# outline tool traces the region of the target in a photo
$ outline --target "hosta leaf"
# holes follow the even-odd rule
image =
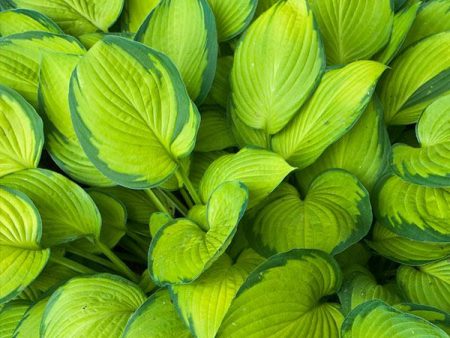
[[[230,305],[238,290],[252,270],[263,261],[262,257],[252,250],[248,249],[241,253],[241,254],[234,264],[232,260],[227,254],[222,255],[203,275],[191,284],[183,285],[175,285],[170,288],[173,299],[185,323],[190,329],[196,337],[203,338],[215,337],[222,321]]]
[[[410,302],[415,303],[433,306],[443,311],[450,312],[450,297],[448,296],[450,293],[450,259],[448,258],[443,260],[423,265],[418,267],[402,266],[398,269],[397,278],[397,282],[402,289],[406,297]]]
[[[139,338],[143,337],[152,338],[160,337],[169,338],[188,338],[192,336],[187,328],[180,319],[170,298],[169,292],[165,289],[161,289],[153,294],[131,317],[123,333],[122,338]]]
[[[194,152],[192,155],[192,164],[190,170],[190,175],[189,177],[195,187],[198,187],[203,176],[208,167],[216,160],[224,155],[229,154],[225,151],[215,151],[213,152]]]
[[[201,199],[205,202],[209,199],[213,191],[223,182],[237,180],[242,182],[248,187],[250,195],[249,208],[255,206],[271,193],[294,168],[290,166],[277,154],[263,150],[248,148],[244,148],[235,154],[225,155],[214,161],[207,169],[200,183],[200,193]]]
[[[445,187],[450,185],[450,94],[434,101],[422,114],[416,127],[417,138],[420,143],[420,147],[414,147],[404,144],[399,144],[393,147],[392,152],[392,165],[396,174],[409,181],[419,184],[438,187],[441,186]]]
[[[255,129],[248,126],[239,119],[236,115],[234,110],[230,110],[229,113],[230,113],[232,129],[236,140],[240,147],[242,148],[246,146],[253,146],[257,148],[269,148],[271,135],[266,134],[263,130],[259,129]]]
[[[72,279],[55,291],[50,298],[41,324],[41,337],[101,337],[120,337],[130,316],[137,310],[146,299],[144,294],[138,286],[121,277],[107,274],[97,274],[97,275],[77,277]]]
[[[224,113],[219,109],[209,108],[202,111],[201,117],[201,121],[198,133],[195,149],[197,151],[205,152],[221,150],[234,146],[236,142],[229,123]]]
[[[380,177],[389,163],[390,143],[385,125],[383,120],[382,109],[378,100],[373,99],[369,104],[359,120],[352,129],[336,142],[329,147],[312,165],[297,173],[296,178],[301,188],[305,191],[314,179],[322,172],[328,169],[337,168],[345,169],[355,175],[362,182],[369,192]]]
[[[259,16],[280,0],[258,0],[258,3],[255,15],[255,18],[259,17]]]
[[[148,271],[148,269],[147,269],[141,274],[141,278],[139,282],[139,286],[144,292],[144,293],[148,294],[155,290],[156,288],[156,286],[151,279],[151,277]]]
[[[430,306],[418,304],[406,303],[402,303],[394,306],[397,309],[401,310],[401,311],[410,313],[417,316],[425,319],[430,322],[439,327],[448,334],[450,334],[450,313],[435,308]]]
[[[180,159],[189,155],[193,148],[199,120],[197,109],[190,100],[179,75],[171,61],[163,55],[136,42],[124,38],[108,36],[96,44],[80,61],[72,77],[69,99],[75,129],[82,145],[89,158],[103,174],[121,185],[133,188],[147,188],[158,185],[169,178],[178,168]]]
[[[25,289],[39,274],[46,264],[50,254],[50,250],[41,248],[40,243],[42,228],[41,218],[35,206],[27,196],[17,191],[6,188],[0,186],[0,272],[0,304],[12,299]]]
[[[18,300],[10,302],[0,309],[0,338],[11,338],[17,325],[20,321],[22,317],[30,305],[29,302]]]
[[[277,197],[268,202],[256,216],[251,225],[247,227],[247,236],[258,251],[268,256],[275,253],[297,248],[316,249],[335,254],[342,251],[362,238],[368,233],[372,220],[371,207],[368,193],[356,177],[342,170],[331,170],[323,173],[312,183],[306,195],[302,196],[294,187],[287,184],[275,193]]]
[[[443,32],[429,37],[408,48],[400,55],[396,58],[392,64],[392,68],[380,84],[380,98],[385,109],[384,114],[386,123],[390,125],[403,125],[415,123],[424,109],[439,96],[450,91],[450,53],[448,53],[450,46],[450,32]]]
[[[283,0],[266,12],[251,25],[237,49],[231,74],[231,107],[238,118],[249,127],[263,130],[268,134],[275,134],[287,124],[313,91],[319,81],[325,65],[325,60],[319,34],[315,27],[312,13],[309,9],[305,0]]]
[[[0,177],[18,171],[28,168],[34,168],[38,165],[41,155],[42,148],[44,143],[43,126],[42,121],[32,106],[28,103],[15,91],[6,87],[0,85]]]
[[[226,1],[220,0],[207,0],[214,14],[217,26],[218,41],[226,41],[235,37],[243,31],[247,27],[254,15],[258,1],[256,0],[230,0]]]
[[[44,247],[49,247],[68,242],[84,237],[89,236],[94,239],[99,237],[101,224],[100,214],[93,201],[82,188],[77,185],[60,174],[43,169],[28,169],[7,176],[0,179],[0,184],[4,185],[23,192],[32,200],[40,214],[42,219],[42,240],[41,242]]]
[[[54,161],[65,173],[74,179],[82,183],[95,186],[104,186],[113,185],[113,182],[104,176],[91,162],[86,155],[82,148],[74,130],[71,118],[68,97],[71,74],[80,60],[81,56],[73,55],[64,55],[53,53],[48,53],[42,57],[40,65],[39,97],[40,109],[45,118],[46,148]]]
[[[357,61],[342,68],[329,71],[323,77],[317,89],[311,98],[301,109],[289,125],[272,139],[272,146],[275,152],[279,153],[292,164],[302,169],[310,165],[322,154],[324,150],[347,132],[356,122],[362,114],[371,97],[378,79],[387,66],[373,61]]]
[[[60,27],[46,16],[36,11],[23,9],[14,9],[0,12],[0,36],[4,36],[31,31],[41,31],[53,33],[63,33]]]
[[[146,18],[149,13],[157,6],[160,0],[124,0],[124,8],[122,13],[122,17],[121,24],[122,30],[129,32],[137,32],[139,28]]]
[[[213,103],[217,104],[224,108],[227,108],[230,89],[229,77],[230,75],[233,63],[233,56],[223,56],[218,58],[216,71],[213,83],[210,90],[207,98],[205,101],[209,100]]]
[[[15,338],[30,338],[39,337],[39,333],[41,321],[44,314],[45,308],[48,302],[49,296],[48,296],[41,299],[28,308],[24,314],[22,318],[15,329],[13,336]]]
[[[383,302],[379,300],[373,300],[360,305],[353,310],[346,318],[342,326],[342,338],[407,338],[411,337],[426,338],[441,338],[448,337],[442,330],[425,320],[413,315],[399,311]]]
[[[418,265],[437,260],[450,256],[450,243],[444,243],[413,240],[406,237],[400,236],[379,223],[376,223],[373,228],[372,234],[372,238],[368,243],[371,248],[375,250],[381,255],[397,262],[409,265]]]
[[[345,64],[362,59],[368,59],[383,47],[388,42],[391,32],[393,19],[394,15],[390,0],[381,0],[377,1],[367,0],[309,0],[312,9],[319,25],[320,31],[323,37],[328,65],[341,64]]]
[[[165,225],[171,222],[173,219],[169,214],[162,212],[156,212],[151,215],[149,222],[149,230],[152,237],[155,237],[158,231]]]
[[[219,330],[218,337],[306,337],[339,337],[339,328],[343,320],[343,316],[336,304],[323,301],[323,297],[334,293],[340,287],[341,281],[340,271],[334,259],[320,251],[312,250],[293,250],[291,251],[273,256],[252,272],[238,292]]]
[[[110,33],[99,32],[96,32],[92,33],[88,33],[78,36],[79,41],[88,49],[89,49],[94,46],[97,42],[103,39],[108,36],[120,36],[125,38],[132,39],[134,35],[130,33],[121,32],[117,33],[116,32]]]
[[[16,90],[28,101],[35,107],[39,106],[37,94],[39,73],[39,64],[42,54],[51,51],[64,53],[79,54],[84,53],[84,47],[73,37],[45,32],[28,32],[9,36],[4,38],[0,38],[0,83]]]
[[[346,270],[350,268],[355,265],[366,266],[370,259],[372,254],[368,248],[361,241],[356,243],[334,257],[345,274]]]
[[[225,250],[231,241],[236,231],[237,225],[246,209],[248,198],[248,189],[238,181],[230,181],[222,184],[212,193],[206,208],[206,224],[197,224],[187,218],[177,219],[161,228],[152,241],[149,250],[149,270],[153,280],[160,285],[171,283],[187,283],[194,280],[215,261]]]
[[[179,70],[191,98],[198,103],[202,102],[208,93],[213,81],[216,67],[218,44],[214,16],[206,0],[183,0],[179,1],[165,0],[160,0],[159,4],[154,9],[147,17],[137,34],[135,39],[169,56]]]
[[[46,15],[52,19],[67,33],[73,35],[80,35],[84,33],[93,32],[98,30],[107,31],[110,26],[116,21],[122,10],[124,0],[81,0],[77,1],[69,0],[10,0],[17,8],[24,8],[36,10]]]
[[[450,188],[435,188],[414,184],[403,180],[397,176],[390,176],[383,179],[377,187],[377,191],[375,197],[376,201],[374,210],[378,220],[385,226],[399,235],[418,241],[445,242],[450,242],[450,206]]]

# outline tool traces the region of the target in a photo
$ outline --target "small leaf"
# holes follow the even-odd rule
[[[31,31],[41,31],[59,34],[63,33],[63,32],[56,23],[42,13],[36,11],[24,9],[13,9],[0,12],[0,36],[4,36]]]
[[[10,302],[1,308],[0,309],[0,338],[12,338],[13,334],[16,327],[29,307],[30,303],[26,301],[19,300],[15,300]]]
[[[78,36],[79,41],[84,45],[86,49],[90,49],[91,48],[99,41],[103,39],[108,36],[117,36],[132,39],[134,35],[130,33],[120,32],[105,33],[103,32],[96,32],[92,33],[88,33]]]
[[[206,99],[204,100],[218,105],[226,109],[228,105],[228,101],[230,90],[230,80],[229,78],[231,71],[233,63],[233,56],[223,56],[218,58],[216,71],[213,83]]]
[[[15,329],[13,336],[15,338],[24,338],[39,337],[40,327],[41,321],[43,317],[45,309],[49,299],[49,296],[48,296],[41,299],[29,307],[25,313]]]
[[[201,112],[201,121],[198,133],[195,149],[197,151],[205,152],[221,150],[232,147],[236,144],[229,122],[225,116],[225,113],[219,109],[209,108]]]
[[[166,213],[162,212],[153,212],[151,216],[149,222],[149,227],[150,233],[152,237],[155,237],[158,231],[164,226],[169,223],[173,221],[172,217]]]
[[[208,167],[217,159],[223,156],[229,154],[225,151],[215,151],[213,152],[194,152],[192,155],[192,164],[190,170],[190,174],[189,178],[195,187],[198,187],[203,176]]]
[[[123,31],[136,33],[149,13],[157,6],[160,0],[124,0],[124,8],[122,14],[121,26]]]

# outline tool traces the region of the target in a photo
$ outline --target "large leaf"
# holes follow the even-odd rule
[[[281,157],[274,153],[264,150],[245,148],[240,151],[236,154],[225,155],[214,161],[207,169],[200,183],[200,195],[203,202],[207,202],[213,192],[222,182],[237,180],[242,182],[248,187],[250,195],[249,208],[255,206],[271,193],[294,168],[288,165]]]
[[[42,148],[44,143],[43,126],[42,121],[32,106],[28,103],[16,91],[0,85],[0,177],[18,171],[29,168],[34,168],[38,165],[41,155]]]
[[[25,301],[20,301],[17,300],[10,302],[0,309],[0,338],[11,338],[13,335],[15,329],[24,314],[30,305],[30,303]]]
[[[279,153],[292,164],[302,169],[310,165],[322,154],[324,150],[347,132],[357,121],[362,114],[370,99],[378,79],[387,66],[373,61],[357,61],[342,68],[329,71],[323,77],[317,89],[309,101],[303,106],[289,125],[272,139],[272,146],[275,152]]]
[[[45,308],[48,302],[49,296],[48,296],[41,299],[28,308],[24,314],[22,318],[15,329],[13,336],[15,338],[32,338],[39,337],[40,327],[41,321],[44,314]]]
[[[80,0],[76,1],[70,0],[10,0],[16,7],[36,10],[46,15],[52,19],[67,33],[73,35],[78,35],[99,30],[106,31],[116,21],[122,10],[124,0]]]
[[[99,212],[93,201],[82,188],[77,185],[60,174],[43,169],[28,169],[4,177],[0,180],[0,184],[4,185],[23,192],[32,200],[40,214],[42,219],[42,240],[41,242],[44,247],[49,247],[68,242],[84,237],[89,237],[93,239],[98,238],[100,234],[101,221]]]
[[[179,70],[191,98],[198,103],[202,102],[208,93],[213,81],[216,67],[218,49],[217,38],[214,16],[206,0],[160,0],[159,4],[148,16],[136,35],[135,39],[169,56]]]
[[[205,209],[203,213],[205,219],[199,224],[187,218],[177,219],[163,226],[157,233],[151,243],[149,251],[149,270],[153,280],[159,285],[186,283],[193,281],[216,260],[223,253],[230,243],[236,231],[237,226],[245,211],[248,199],[248,190],[243,184],[237,181],[230,181],[222,184],[212,193],[207,205],[197,207]]]
[[[429,37],[411,46],[395,59],[392,64],[392,68],[380,84],[380,98],[385,110],[384,114],[386,123],[390,125],[403,125],[415,123],[424,109],[439,96],[450,91],[450,53],[448,53],[450,46],[450,32],[443,32]]]
[[[341,64],[345,64],[362,59],[369,59],[388,42],[391,32],[394,15],[390,0],[308,0],[317,20],[324,42],[328,65]]]
[[[0,187],[0,269],[0,304],[12,299],[25,289],[39,274],[46,264],[50,254],[50,250],[41,248],[40,243],[42,228],[41,218],[35,206],[27,196],[17,191],[2,187]]]
[[[417,316],[425,319],[444,330],[448,334],[450,335],[450,313],[435,308],[430,306],[418,304],[406,303],[402,303],[394,306],[397,309],[401,310],[401,311],[410,313]]]
[[[84,53],[84,47],[73,37],[45,32],[28,32],[9,36],[4,38],[0,38],[0,83],[16,90],[29,102],[35,107],[39,106],[37,94],[39,75],[39,64],[41,56],[46,52],[51,51],[64,53],[79,54]]]
[[[198,133],[197,140],[195,147],[195,151],[208,152],[221,150],[232,147],[236,144],[231,128],[231,126],[224,113],[221,109],[210,107],[212,108],[205,108],[201,114],[201,121]]]
[[[320,175],[312,183],[307,193],[303,196],[292,186],[287,184],[280,186],[268,203],[263,206],[251,223],[246,226],[247,234],[251,244],[261,253],[267,256],[297,248],[316,249],[335,254],[344,250],[351,245],[358,241],[368,233],[372,220],[371,206],[368,193],[356,177],[342,170],[329,170]]]
[[[222,255],[202,276],[192,283],[185,285],[175,285],[170,288],[171,294],[177,308],[182,318],[193,334],[199,338],[209,338],[215,336],[228,309],[238,290],[244,282],[252,270],[263,261],[262,257],[252,250],[248,249],[241,253],[235,262],[226,254]]]
[[[397,176],[387,176],[379,183],[375,197],[376,201],[374,205],[374,210],[378,220],[392,231],[402,236],[419,241],[444,242],[450,242],[450,196],[450,188],[435,188],[414,184],[403,180]]]
[[[427,264],[417,267],[406,266],[406,265],[400,267],[397,274],[397,282],[402,289],[406,297],[410,302],[415,303],[433,306],[443,311],[450,312],[450,297],[448,296],[450,293],[450,259],[448,258],[440,261]]]
[[[313,164],[296,174],[297,181],[304,192],[311,183],[319,174],[328,169],[337,168],[342,168],[352,173],[362,182],[369,192],[388,166],[390,150],[390,143],[387,131],[383,121],[382,109],[378,100],[374,98],[369,104],[359,120],[352,129],[336,142],[327,149]]]
[[[140,338],[144,337],[149,338],[190,338],[192,336],[187,328],[180,319],[170,298],[169,292],[165,289],[161,289],[153,294],[130,318],[124,331],[122,338]]]
[[[342,326],[342,338],[408,338],[412,337],[423,338],[441,338],[448,337],[445,332],[423,319],[413,315],[399,311],[383,302],[379,300],[373,300],[360,305],[353,310],[346,318]]]
[[[136,311],[146,298],[141,289],[136,285],[118,276],[106,274],[97,274],[97,275],[77,277],[72,279],[55,291],[50,298],[43,317],[40,334],[42,338],[51,337],[95,337],[99,338],[120,337],[130,316]]]
[[[404,179],[414,183],[437,187],[441,186],[446,187],[450,186],[450,94],[434,101],[422,114],[416,127],[416,133],[420,146],[416,148],[405,144],[399,144],[394,146],[392,150],[392,165],[395,172]]]
[[[236,116],[249,127],[260,129],[270,135],[277,133],[287,124],[310,95],[319,81],[325,65],[325,58],[319,34],[314,23],[313,13],[309,10],[306,0],[284,0],[279,2],[255,21],[249,28],[237,49],[231,74],[231,108]]]
[[[80,60],[80,56],[74,55],[64,55],[53,53],[48,53],[43,56],[40,64],[39,99],[41,113],[45,115],[46,148],[57,165],[68,175],[74,179],[82,183],[95,186],[104,186],[113,185],[112,181],[105,177],[90,161],[83,150],[79,142],[72,124],[68,99],[70,79],[73,71]]]
[[[158,185],[168,179],[178,168],[180,159],[189,155],[194,146],[199,120],[199,115],[196,108],[190,100],[180,77],[172,62],[165,56],[139,43],[119,37],[108,36],[91,48],[79,63],[72,77],[69,99],[75,129],[82,146],[89,158],[103,174],[121,185],[133,188],[146,188]]]
[[[238,292],[221,326],[217,337],[277,337],[281,338],[294,337],[326,337],[335,338],[339,337],[339,328],[344,318],[337,304],[324,301],[323,297],[334,293],[339,289],[341,282],[340,270],[333,258],[319,251],[313,250],[294,250],[273,256],[252,272]]]
[[[0,12],[0,36],[4,36],[31,31],[41,31],[53,33],[63,33],[60,27],[46,16],[41,13],[32,10],[20,9],[9,10]]]
[[[124,0],[124,8],[122,14],[121,24],[122,30],[129,32],[137,32],[149,13],[157,6],[160,0]]]

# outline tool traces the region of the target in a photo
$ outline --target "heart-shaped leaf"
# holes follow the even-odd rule
[[[230,82],[229,78],[231,71],[233,63],[233,56],[223,56],[218,58],[217,63],[216,71],[213,83],[210,90],[207,98],[206,98],[204,103],[210,103],[219,105],[223,108],[227,108],[228,104],[228,99],[230,91]]]
[[[410,183],[397,176],[387,176],[379,182],[376,189],[374,209],[376,215],[380,223],[399,235],[418,241],[443,242],[450,242],[450,207],[450,188],[434,188]]]
[[[137,33],[135,39],[169,56],[177,67],[185,84],[191,98],[198,103],[202,102],[210,90],[214,77],[218,52],[217,35],[214,16],[206,0],[160,0],[159,4],[151,11]]]
[[[192,336],[187,328],[180,319],[170,298],[169,292],[165,289],[160,289],[151,296],[130,318],[124,331],[122,338],[139,338],[143,337],[152,338],[162,337],[167,338],[190,338]]]
[[[40,242],[42,230],[41,218],[37,210],[34,205],[28,197],[22,193],[8,188],[0,187],[0,250],[1,254],[0,267],[0,304],[12,299],[25,289],[39,274],[46,264],[50,255],[50,249],[41,249]]]
[[[0,36],[5,36],[32,31],[41,31],[59,34],[63,33],[63,32],[56,23],[42,13],[33,10],[21,9],[13,9],[0,12]]]
[[[263,130],[267,134],[271,135],[276,133],[286,126],[314,89],[319,81],[325,66],[325,59],[319,34],[314,24],[314,18],[305,0],[284,0],[279,2],[255,21],[246,32],[236,51],[231,76],[231,105],[232,113],[245,124],[250,127]]]
[[[6,87],[0,85],[0,177],[15,172],[25,169],[37,167],[39,162],[44,141],[43,128],[42,120],[31,105],[15,91]]]
[[[292,185],[286,184],[273,194],[277,197],[270,198],[268,203],[263,206],[246,230],[251,244],[261,253],[267,256],[297,248],[316,249],[335,254],[342,251],[358,241],[368,233],[372,222],[371,206],[368,193],[361,183],[352,175],[342,170],[328,170],[314,180],[305,196],[301,197],[299,193]]]
[[[24,8],[36,10],[46,15],[55,21],[66,33],[77,36],[84,33],[93,32],[98,30],[107,31],[110,26],[116,21],[122,10],[124,0],[81,0],[77,1],[63,0],[10,0],[13,5],[19,8]]]
[[[98,274],[89,276],[84,276],[73,278],[54,292],[48,301],[41,325],[41,337],[65,337],[69,336],[106,338],[111,337],[120,337],[130,316],[143,304],[146,298],[141,289],[136,285],[121,277],[108,274]]]
[[[387,66],[373,61],[357,61],[342,68],[329,71],[324,75],[317,89],[311,98],[300,110],[288,126],[282,131],[273,137],[272,142],[273,150],[283,156],[289,163],[302,169],[312,164],[323,152],[329,146],[345,134],[357,121],[362,114],[370,99],[378,79]]]
[[[428,106],[421,116],[416,127],[417,138],[420,144],[418,148],[403,144],[398,144],[393,147],[392,152],[392,165],[396,174],[406,180],[419,184],[437,187],[450,187],[450,95],[446,95],[438,99]]]
[[[441,338],[448,337],[447,334],[436,326],[423,319],[413,315],[399,311],[383,302],[379,300],[374,300],[362,304],[355,308],[346,318],[342,326],[342,338],[408,338],[412,337],[429,338]]]
[[[196,143],[195,150],[203,152],[216,151],[232,147],[236,144],[229,122],[226,117],[224,112],[216,108],[208,108],[201,112],[201,121]]]
[[[422,111],[439,96],[450,91],[450,82],[448,79],[450,75],[450,54],[447,52],[450,47],[450,32],[443,32],[429,37],[410,47],[397,57],[392,64],[392,68],[380,84],[380,89],[379,93],[384,109],[385,122],[389,125],[405,125],[417,122]]]
[[[19,300],[15,300],[10,302],[1,308],[0,309],[0,338],[12,338],[13,334],[16,327],[29,307],[30,303],[26,301]]]
[[[39,337],[40,327],[41,321],[43,317],[45,309],[49,299],[49,296],[48,296],[41,299],[29,307],[16,327],[12,337],[17,338],[22,338]]]
[[[222,255],[202,276],[192,283],[184,285],[174,285],[170,289],[174,302],[183,320],[196,337],[203,338],[215,337],[216,334],[224,317],[228,310],[230,305],[238,290],[244,282],[251,271],[263,262],[263,258],[251,249],[242,252],[235,262],[226,254]]]
[[[288,337],[326,337],[335,338],[339,337],[339,328],[344,318],[336,304],[323,301],[323,297],[334,293],[340,288],[341,278],[339,267],[332,257],[320,251],[312,250],[293,250],[291,251],[273,256],[252,272],[240,289],[229,310],[219,330],[217,337]]]
[[[357,60],[368,59],[385,46],[389,39],[391,33],[393,20],[394,15],[390,0],[380,0],[376,1],[368,0],[308,0],[318,22],[320,31],[323,37],[328,65],[341,64],[346,64]]]
[[[189,99],[185,88],[175,67],[167,57],[139,43],[119,37],[108,36],[91,48],[79,63],[72,77],[69,99],[75,129],[81,144],[89,158],[103,174],[121,185],[133,188],[147,188],[159,185],[170,177],[178,169],[180,159],[189,155],[194,146],[199,120],[197,109]],[[129,77],[131,71],[135,76]]]
[[[153,280],[160,285],[186,283],[193,281],[216,260],[225,250],[230,243],[236,231],[237,226],[246,209],[248,198],[248,190],[243,184],[237,181],[230,181],[222,184],[212,193],[206,208],[206,224],[198,224],[189,219],[177,219],[163,226],[157,233],[151,243],[149,251],[149,270]]]
[[[437,326],[450,335],[450,313],[435,308],[430,306],[418,304],[406,303],[403,303],[393,306],[401,311],[410,313],[419,317],[423,318]]]
[[[49,247],[68,242],[84,237],[98,238],[100,234],[101,222],[100,214],[93,201],[82,188],[77,185],[60,174],[43,169],[27,169],[4,177],[0,180],[0,184],[23,192],[32,200],[40,214],[42,219],[42,238],[41,242],[44,247]]]
[[[122,30],[135,33],[143,23],[147,16],[158,4],[161,0],[125,0],[124,3],[124,8],[121,17],[121,26]]]

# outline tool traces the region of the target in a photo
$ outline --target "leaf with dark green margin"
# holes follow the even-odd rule
[[[169,223],[173,221],[173,219],[169,214],[162,212],[153,212],[151,216],[149,222],[149,230],[152,237],[155,237],[158,231],[164,226]]]
[[[223,56],[218,58],[217,63],[216,71],[213,83],[206,99],[204,103],[210,103],[219,105],[223,108],[227,108],[228,104],[228,100],[230,91],[230,83],[229,78],[231,70],[233,63],[233,56]]]
[[[31,304],[29,302],[20,300],[14,300],[3,306],[0,310],[0,338],[11,338],[13,334],[16,327],[27,310]]]
[[[124,7],[121,18],[121,27],[123,31],[136,33],[143,22],[147,16],[158,4],[161,0],[124,0]]]
[[[406,303],[402,303],[394,306],[397,309],[401,310],[401,311],[410,313],[419,317],[423,318],[428,321],[439,327],[443,330],[450,335],[450,313],[435,308],[430,306],[418,304]]]
[[[29,307],[16,327],[12,337],[15,338],[30,338],[39,337],[40,327],[41,321],[43,317],[45,308],[49,300],[49,296],[48,296],[41,299]]]
[[[195,106],[190,100],[178,72],[173,64],[166,56],[139,43],[119,37],[108,36],[99,42],[82,58],[72,76],[69,98],[74,127],[81,144],[88,157],[103,174],[119,184],[131,188],[148,188],[160,185],[170,177],[180,166],[180,159],[188,156],[194,147],[199,121],[199,114]]]
[[[0,12],[0,36],[4,36],[31,31],[41,31],[59,34],[63,33],[60,27],[48,17],[41,13],[33,10],[21,9],[13,9]]]
[[[335,260],[330,256],[320,251],[314,250],[294,250],[273,256],[259,266],[253,271],[239,290],[219,330],[217,337],[224,337],[228,338],[239,337],[304,337],[319,338],[326,337],[335,338],[339,337],[339,328],[344,318],[337,304],[324,301],[323,297],[333,294],[341,287],[341,273]]]
[[[232,147],[236,144],[231,128],[230,124],[226,117],[224,112],[217,108],[212,107],[204,109],[201,113],[201,120],[195,147],[195,151],[206,152],[221,150]]]
[[[88,33],[78,36],[79,41],[84,45],[86,49],[90,49],[91,48],[99,41],[103,39],[108,36],[117,36],[132,39],[134,38],[134,34],[123,32],[113,32],[109,33],[99,32],[95,32],[93,33]]]

